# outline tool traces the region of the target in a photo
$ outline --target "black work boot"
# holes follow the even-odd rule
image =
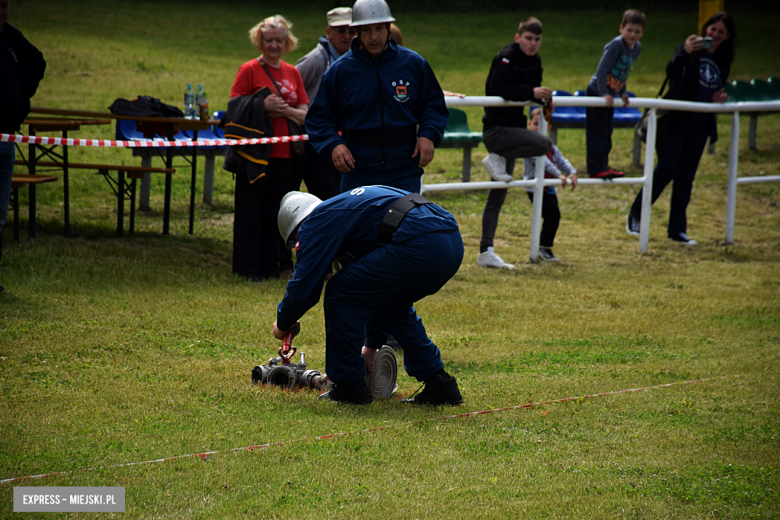
[[[458,405],[462,403],[463,399],[460,392],[455,378],[442,369],[424,382],[426,387],[418,394],[402,401],[407,403],[418,404],[439,405],[443,404]]]
[[[320,395],[319,400],[329,400],[342,403],[355,404],[369,404],[374,400],[364,379],[353,383],[334,383],[331,390]]]

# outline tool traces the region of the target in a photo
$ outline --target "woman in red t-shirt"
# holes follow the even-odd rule
[[[277,229],[276,221],[279,205],[283,196],[294,188],[295,167],[289,143],[271,144],[270,160],[266,172],[267,181],[250,184],[247,179],[236,175],[236,203],[234,227],[234,248],[233,271],[253,281],[271,277],[291,278],[293,266],[290,251],[286,249]],[[249,31],[250,40],[261,53],[260,57],[246,62],[240,67],[231,89],[230,97],[251,95],[266,86],[273,93],[265,98],[265,110],[272,120],[274,137],[288,135],[288,119],[303,126],[309,102],[300,74],[295,67],[281,60],[282,55],[297,48],[298,41],[291,31],[292,25],[284,17],[277,15],[265,19]]]

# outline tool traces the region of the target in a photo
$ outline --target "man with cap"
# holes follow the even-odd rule
[[[441,142],[448,117],[443,93],[429,64],[414,51],[397,45],[389,36],[389,28],[394,19],[385,0],[357,0],[352,9],[352,27],[357,29],[357,37],[352,41],[350,50],[326,71],[306,118],[306,127],[310,143],[320,155],[330,159],[342,174],[341,192],[365,185],[388,185],[412,192],[419,192],[423,170],[433,159],[435,147]]]
[[[308,99],[314,99],[325,71],[339,58],[349,50],[351,42],[355,34],[355,29],[350,27],[352,16],[352,8],[340,7],[328,11],[327,18],[326,36],[320,37],[316,47],[297,61],[296,67],[301,75]],[[307,140],[306,145],[306,159],[301,171],[301,175],[306,184],[308,191],[322,199],[330,198],[340,192],[341,173],[334,166],[329,158],[323,158],[319,156]],[[299,180],[296,185],[300,184]]]
[[[326,36],[319,37],[318,45],[311,51],[299,59],[296,66],[302,77],[308,99],[313,100],[316,96],[322,77],[327,69],[340,57],[349,50],[352,40],[356,33],[355,29],[350,26],[352,19],[352,8],[341,7],[330,10],[327,14]]]
[[[326,273],[333,259],[338,258],[344,267],[328,281],[323,303],[326,326],[326,373],[335,386],[319,398],[355,404],[369,404],[372,398],[365,381],[365,364],[371,366],[377,350],[383,345],[387,331],[393,334],[404,351],[404,365],[408,374],[425,383],[425,390],[405,401],[417,404],[460,404],[462,399],[456,380],[444,370],[439,349],[428,337],[413,305],[417,301],[438,291],[458,270],[462,262],[464,249],[457,222],[450,213],[419,195],[384,186],[365,186],[342,193],[324,202],[309,193],[291,192],[282,199],[278,219],[279,229],[288,247],[295,247],[297,254],[296,271],[277,310],[277,319],[273,325],[273,337],[280,339],[298,324],[298,320],[319,301]]]

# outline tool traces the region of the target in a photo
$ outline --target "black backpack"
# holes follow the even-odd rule
[[[132,101],[121,98],[116,99],[109,108],[110,112],[116,115],[151,117],[178,117],[180,118],[184,116],[183,111],[174,106],[163,103],[158,99],[147,96],[138,96],[137,100]]]

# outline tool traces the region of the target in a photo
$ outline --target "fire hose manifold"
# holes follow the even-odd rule
[[[322,391],[327,391],[331,385],[327,375],[315,370],[308,369],[305,359],[305,353],[301,351],[299,363],[291,363],[290,358],[297,352],[297,348],[291,345],[292,339],[297,332],[292,330],[285,335],[282,345],[279,349],[279,357],[270,359],[268,365],[256,365],[252,371],[252,384],[266,384],[291,389],[299,387],[316,389]],[[372,396],[376,398],[389,398],[397,389],[397,359],[395,353],[391,347],[384,345],[377,353],[371,375],[366,374],[366,383]]]

